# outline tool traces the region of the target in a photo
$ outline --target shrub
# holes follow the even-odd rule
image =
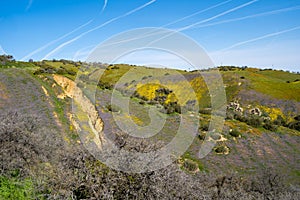
[[[266,121],[263,126],[263,128],[267,129],[265,130],[276,131],[277,130],[277,126],[275,124],[271,124],[273,123],[269,121]]]
[[[228,147],[224,146],[226,145],[223,145],[219,146],[215,148],[215,152],[219,154],[223,154],[228,153]]]
[[[113,112],[119,112],[120,110],[120,108],[115,105],[110,104],[109,103],[106,107],[108,111]]]
[[[199,113],[201,114],[205,114],[210,115],[211,113],[211,108],[202,108],[204,109],[199,109]]]
[[[156,105],[158,103],[156,101],[152,100],[146,102],[150,105]]]
[[[60,67],[56,72],[57,74],[62,75],[66,74],[67,72],[64,68]]]
[[[235,119],[234,118],[234,111],[231,109],[227,109],[226,115],[226,119],[229,120]]]
[[[67,73],[72,76],[74,76],[78,73],[74,70],[70,69],[66,69]]]
[[[242,114],[238,112],[237,111],[234,115],[234,119],[235,119],[241,122],[246,122],[247,121],[245,116]]]
[[[147,97],[143,96],[139,97],[142,99],[140,100],[147,101],[148,101]]]
[[[198,134],[198,138],[201,140],[205,140],[206,134],[205,132],[201,132]]]
[[[14,59],[12,55],[0,55],[0,61],[5,63],[6,62],[14,62]]]
[[[177,104],[175,104],[175,112],[179,113],[180,115],[182,113],[181,106]]]
[[[249,116],[246,120],[246,123],[251,126],[256,127],[260,127],[262,125],[262,121],[260,117],[255,115],[253,115]]]
[[[11,178],[11,179],[1,176],[0,177],[0,199],[10,200],[18,200],[35,199],[34,188],[32,181],[28,180],[19,181],[14,178]]]
[[[184,168],[189,171],[192,172],[196,171],[198,168],[198,164],[195,162],[191,160],[187,159],[185,159],[183,165]]]
[[[233,137],[238,137],[242,134],[236,129],[234,129],[228,133]]]
[[[204,123],[200,125],[199,130],[204,131],[208,131],[209,129],[209,123]]]
[[[102,82],[101,79],[98,84],[98,88],[99,87],[104,90],[105,89],[111,90],[113,87],[114,86],[106,82]]]
[[[297,121],[300,121],[300,115],[298,115],[293,118]]]
[[[39,68],[38,70],[34,72],[34,75],[38,75],[44,73],[53,74],[57,72],[56,68],[55,68],[52,66],[45,64],[43,62],[38,64],[40,66],[40,70]]]
[[[291,129],[294,129],[300,131],[300,121],[295,121],[297,122],[291,122],[288,127]]]
[[[115,69],[120,69],[120,67],[116,66],[111,67],[110,69],[114,70]]]
[[[159,94],[163,94],[167,95],[173,92],[174,91],[167,89],[169,88],[160,88],[156,90],[156,92],[159,96]]]
[[[274,122],[275,125],[282,126],[286,126],[286,122],[284,118],[280,115],[279,114]]]
[[[174,112],[181,114],[181,107],[178,103],[177,105],[177,102],[172,102],[170,103],[162,105],[164,106],[164,110],[161,111],[164,113],[169,114],[176,113]]]

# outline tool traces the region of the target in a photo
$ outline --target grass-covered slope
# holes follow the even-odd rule
[[[75,62],[66,60],[33,62],[19,62],[3,55],[0,59],[0,140],[1,146],[0,199],[30,199],[34,198],[55,199],[124,198],[181,199],[202,199],[206,198],[217,199],[236,198],[253,199],[274,198],[278,199],[297,198],[299,185],[300,169],[299,161],[300,125],[300,93],[299,74],[275,70],[263,70],[252,68],[218,67],[223,79],[227,102],[227,113],[223,130],[212,135],[217,144],[211,153],[201,160],[197,157],[199,149],[209,131],[210,113],[210,94],[201,73],[210,73],[210,70],[196,71],[191,72],[169,69],[161,69],[121,64],[113,65]],[[112,170],[91,156],[84,148],[71,119],[71,98],[65,94],[66,88],[58,84],[54,77],[66,77],[72,82],[78,77],[78,87],[82,88],[82,81],[99,81],[98,73],[102,73],[97,89],[95,107],[104,123],[104,134],[108,134],[120,148],[137,151],[147,151],[151,145],[156,143],[160,145],[170,142],[176,134],[181,117],[189,117],[199,119],[200,126],[192,145],[174,164],[165,169],[151,173],[137,174],[129,174]],[[156,109],[162,118],[167,120],[162,130],[146,141],[127,136],[114,122],[113,113],[125,118],[124,121],[131,120],[139,126],[147,126],[152,122],[148,114],[149,109]],[[110,103],[113,89],[115,97],[120,99],[131,96],[129,105],[130,113],[122,113],[124,109]],[[199,113],[189,111],[189,107],[197,100],[199,101]],[[187,88],[192,88],[196,94],[191,94]]]

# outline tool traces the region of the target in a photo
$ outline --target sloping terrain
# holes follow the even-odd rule
[[[140,66],[95,64],[96,70],[86,63],[67,61],[19,62],[3,58],[0,68],[0,117],[1,151],[0,198],[9,199],[64,199],[68,198],[79,199],[144,199],[230,199],[234,198],[245,199],[299,199],[300,175],[299,133],[300,95],[299,74],[270,70],[262,70],[251,68],[219,67],[227,97],[227,113],[224,129],[211,136],[218,143],[209,155],[202,159],[198,158],[199,148],[210,132],[209,123],[211,121],[210,94],[201,73],[210,73],[210,70],[188,72],[170,69],[157,69]],[[175,135],[182,117],[197,119],[200,124],[199,130],[189,130],[196,136],[192,144],[185,154],[177,158],[175,163],[164,169],[153,172],[138,174],[119,172],[111,169],[93,157],[86,149],[77,131],[81,128],[72,114],[72,99],[81,107],[79,118],[93,125],[97,134],[93,136],[100,140],[99,147],[105,142],[101,136],[111,138],[120,149],[141,152],[146,152],[170,142]],[[166,122],[163,128],[154,136],[148,139],[139,139],[127,135],[116,123],[113,115],[117,115],[124,121],[130,120],[141,127],[149,125],[152,121],[147,112],[151,109],[155,109]],[[85,93],[84,87],[90,87],[87,81],[97,81],[96,100],[94,107],[89,100],[91,94]],[[129,113],[124,112],[124,108],[111,104],[112,95],[119,100],[130,96]],[[195,101],[199,101],[199,113],[189,109],[194,106]],[[195,91],[195,95],[189,93],[189,86]],[[98,72],[104,72],[99,82]],[[77,84],[75,81],[78,72]]]

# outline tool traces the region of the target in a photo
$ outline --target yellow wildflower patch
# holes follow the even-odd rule
[[[259,106],[259,108],[267,113],[268,113],[269,116],[271,120],[272,121],[276,120],[278,115],[282,115],[280,116],[284,117],[284,114],[282,112],[280,108],[271,108],[264,106]]]
[[[151,83],[149,84],[138,84],[137,87],[137,91],[140,96],[143,96],[150,100],[153,100],[155,98],[156,94],[156,90],[162,87],[161,86],[159,83]]]

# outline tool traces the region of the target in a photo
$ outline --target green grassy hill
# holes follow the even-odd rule
[[[162,69],[122,64],[111,65],[98,63],[86,63],[63,60],[32,62],[20,62],[5,56],[0,56],[0,140],[1,144],[0,199],[67,198],[83,199],[96,198],[127,198],[139,199],[144,197],[155,198],[189,198],[192,192],[199,196],[205,191],[209,197],[217,199],[233,198],[243,194],[244,199],[274,197],[285,199],[290,194],[292,199],[299,197],[300,179],[300,147],[300,74],[276,70],[263,70],[254,68],[224,67],[217,68],[222,76],[226,98],[226,117],[223,129],[209,136],[210,132],[209,124],[211,120],[211,96],[203,76],[213,74],[211,69],[191,72],[171,69]],[[186,129],[196,135],[189,149],[169,167],[158,172],[139,174],[129,174],[112,170],[89,154],[84,147],[72,118],[72,98],[66,94],[78,86],[87,97],[91,96],[83,90],[97,84],[95,109],[104,123],[103,134],[114,139],[119,148],[137,151],[147,151],[147,144],[167,144],[174,138],[182,117],[197,119],[200,125],[198,130]],[[148,113],[152,109],[156,110],[161,119],[166,119],[164,126],[156,135],[146,140],[130,137],[116,124],[113,114],[117,114],[123,122],[132,121],[142,128],[152,123]],[[211,153],[203,159],[198,158],[199,149],[207,136],[216,141],[216,145]],[[130,96],[128,114],[123,107],[111,104],[112,94],[118,101]],[[57,77],[66,77],[69,85],[57,83]],[[199,102],[198,112],[193,111],[195,102]],[[158,192],[163,188],[168,191],[165,195]],[[9,195],[14,191],[19,191],[18,196]],[[198,192],[191,188],[199,187]],[[170,173],[174,174],[167,180]],[[223,182],[220,186],[220,176]],[[183,186],[185,182],[191,184]]]

